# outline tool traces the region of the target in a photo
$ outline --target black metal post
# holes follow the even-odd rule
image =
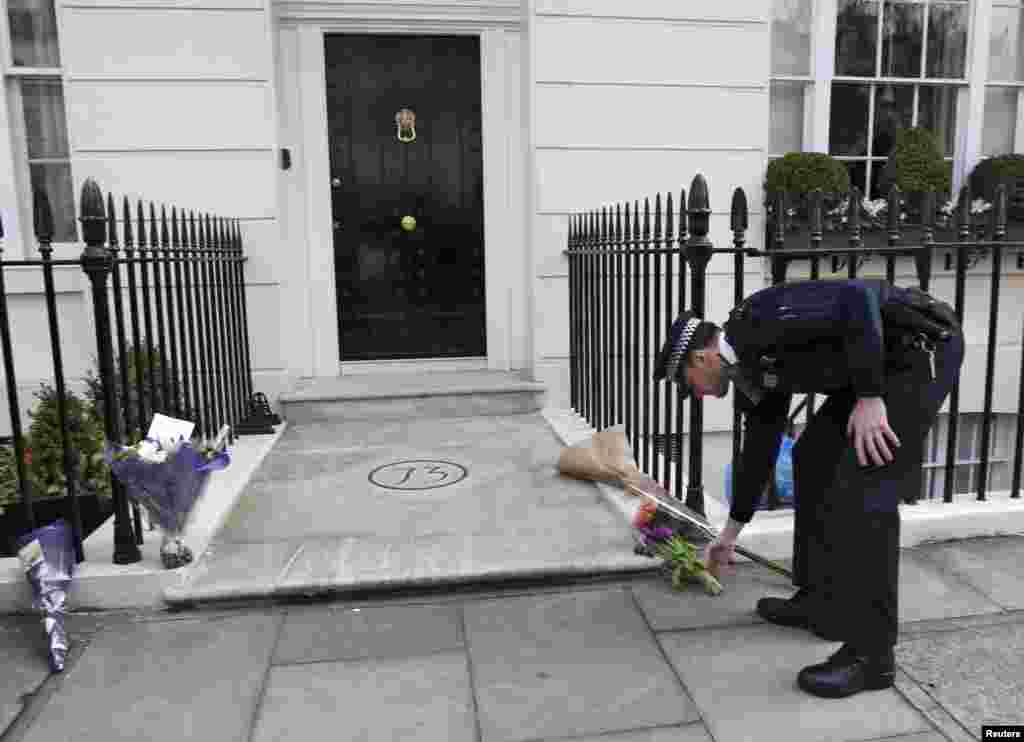
[[[959,321],[963,323],[965,298],[965,284],[967,265],[967,250],[965,244],[971,240],[971,226],[969,180],[960,193],[960,221],[959,238],[961,242],[957,250],[955,285],[955,311]],[[949,418],[944,487],[944,502],[953,502],[957,445],[960,390],[958,383],[951,388],[949,403]]]
[[[651,426],[651,388],[653,383],[650,370],[651,356],[651,307],[650,292],[651,274],[650,251],[650,215],[649,200],[645,198],[644,205],[641,249],[643,254],[643,288],[642,292],[643,310],[643,371],[642,375],[643,393],[642,411],[643,419],[643,459],[642,470],[649,474],[651,470],[652,447]]]
[[[674,248],[674,224],[672,195],[669,191],[666,195],[666,209],[664,242],[661,243],[666,255],[665,310],[665,320],[664,325],[667,339],[674,318],[672,310],[672,297],[674,284],[673,273],[673,255],[677,254]],[[672,381],[667,379],[664,383],[665,394],[664,407],[664,436],[663,485],[666,491],[670,491],[671,481],[671,468],[673,457],[673,443],[679,443],[678,438],[673,441],[672,406]],[[656,205],[656,209],[660,212],[660,206]]]
[[[932,270],[934,235],[934,224],[936,208],[936,194],[933,190],[923,194],[922,201],[922,243],[914,252],[915,269],[921,290],[929,292]]]
[[[53,274],[52,253],[53,219],[48,197],[44,191],[37,189],[34,194],[34,226],[42,261],[45,294],[56,389],[58,418],[61,436],[62,460],[66,483],[66,495],[71,501],[71,521],[76,561],[80,563],[85,559],[82,546],[83,532],[78,494],[77,457],[71,446],[68,423],[65,382]]]
[[[603,280],[602,285],[604,324],[603,339],[603,361],[604,375],[603,379],[604,427],[611,426],[616,422],[614,418],[614,387],[612,374],[614,362],[613,310],[612,274],[614,243],[614,225],[611,220],[611,211],[609,206],[602,209],[602,226],[604,238],[604,251],[602,263]]]
[[[816,251],[820,249],[823,238],[823,199],[824,195],[822,189],[818,188],[811,193],[811,219],[810,246],[812,250]],[[810,278],[817,281],[820,277],[820,258],[816,255],[811,258],[810,273]]]
[[[170,403],[170,390],[168,374],[168,359],[163,301],[163,294],[161,282],[161,246],[154,204],[150,202],[150,249],[153,271],[153,285],[159,354],[160,384],[161,397],[159,407],[160,412],[167,414],[171,412]],[[166,231],[166,223],[163,230]],[[158,409],[155,404],[154,410]]]
[[[625,353],[622,360],[625,378],[624,395],[624,404],[625,408],[624,419],[627,437],[631,446],[631,451],[638,464],[638,452],[635,426],[633,422],[635,378],[632,361],[636,339],[633,327],[633,270],[631,246],[631,229],[630,212],[628,203],[622,203],[621,208],[623,215],[621,242],[623,254],[623,294],[624,304],[623,308],[624,342]]]
[[[94,179],[88,178],[83,185],[80,209],[83,239],[86,245],[80,260],[83,268],[91,282],[101,380],[104,400],[104,423],[107,440],[113,443],[121,443],[120,419],[116,408],[116,396],[114,387],[113,352],[111,347],[109,310],[107,296],[107,278],[111,269],[111,257],[104,247],[105,217],[102,194]],[[129,518],[128,501],[120,482],[111,476],[114,505],[114,547],[113,560],[115,564],[127,564],[141,561],[141,556]]]
[[[238,364],[237,353],[237,346],[234,341],[236,334],[234,324],[236,319],[230,302],[232,282],[230,272],[230,246],[228,236],[226,219],[220,219],[218,223],[221,291],[220,296],[221,309],[224,320],[222,327],[222,341],[225,353],[224,383],[227,390],[228,417],[225,421],[231,428],[229,441],[233,443],[236,435],[235,426],[240,418],[238,414],[241,404],[241,399],[238,387],[232,382]]]
[[[163,357],[163,363],[170,380],[170,396],[165,398],[164,402],[168,409],[173,409],[174,415],[180,419],[185,417],[181,402],[180,386],[179,359],[176,333],[174,331],[177,320],[174,303],[174,277],[172,272],[174,257],[168,224],[166,206],[161,207],[161,246],[160,261],[164,269],[164,284],[166,288],[166,312],[168,327],[169,356]]]
[[[149,283],[149,271],[148,266],[151,261],[149,246],[153,242],[147,242],[147,234],[145,226],[145,216],[141,200],[137,200],[137,217],[139,260],[141,279],[141,297],[146,340],[144,354],[144,367],[148,376],[148,390],[149,398],[147,407],[151,415],[157,412],[157,396],[156,375],[154,366],[156,351],[152,320],[152,308]],[[143,426],[143,436],[148,426],[148,417],[140,421]],[[141,387],[138,391],[140,396],[145,393]],[[151,234],[151,238],[156,236]]]
[[[570,214],[568,221],[568,232],[566,256],[567,262],[568,283],[569,317],[570,379],[570,404],[573,411],[577,410],[577,392],[576,363],[577,359],[576,344],[577,329],[576,322],[575,290],[576,288],[574,266],[575,258],[574,254],[575,246],[575,217]]]
[[[692,310],[697,316],[704,318],[706,296],[706,270],[712,254],[712,244],[708,238],[710,216],[709,197],[706,179],[698,173],[692,180],[688,204],[689,226],[691,234],[686,250],[686,256],[692,270]],[[703,454],[703,404],[701,399],[693,398],[690,403],[690,466],[686,505],[704,515],[702,474]]]
[[[654,249],[653,260],[653,324],[649,330],[655,348],[659,347],[662,341],[661,308],[661,250],[662,246],[660,196],[656,193],[652,242],[648,245]],[[667,439],[662,439],[660,432],[660,399],[662,382],[650,378],[648,367],[645,365],[645,376],[652,387],[651,422],[651,435],[649,445],[653,443],[650,476],[658,481],[659,469],[657,462],[657,441],[663,440],[664,455],[668,457]],[[645,360],[649,363],[650,353],[646,353]],[[645,213],[649,202],[645,199]],[[652,283],[649,278],[646,285]]]
[[[194,213],[190,212],[190,230],[192,234],[193,258],[193,288],[195,296],[197,339],[200,359],[197,368],[202,396],[202,424],[197,431],[201,437],[209,437],[209,432],[212,425],[212,402],[209,384],[209,371],[210,365],[207,334],[208,322],[208,312],[203,303],[203,287],[205,258],[205,242],[202,232],[202,216],[196,220]]]
[[[621,216],[621,204],[615,204],[615,274],[616,280],[615,323],[617,342],[617,361],[616,368],[617,392],[616,422],[625,424],[626,420],[626,405],[624,393],[625,383],[625,357],[624,353],[625,345],[625,331],[623,318],[625,313],[624,298],[624,274],[623,261],[624,251]]]
[[[685,247],[688,242],[689,237],[686,193],[685,188],[681,188],[678,205],[679,225],[677,240],[677,247],[679,258],[677,262],[679,271],[678,282],[677,311],[681,313],[686,310],[687,292],[687,263],[685,255]],[[674,494],[677,500],[683,500],[683,437],[684,415],[684,401],[677,387],[675,396],[676,408],[675,422],[678,445],[678,454],[675,461],[675,485]]]
[[[210,378],[211,398],[211,425],[207,434],[211,439],[215,436],[224,419],[223,410],[223,391],[220,379],[220,365],[222,361],[218,340],[215,294],[216,266],[216,245],[209,214],[206,214],[202,221],[205,254],[203,279],[205,286],[205,311],[208,363],[206,374]]]
[[[129,434],[134,430],[133,411],[131,401],[129,372],[127,360],[127,341],[124,314],[124,301],[121,271],[122,262],[119,253],[119,244],[115,203],[111,193],[107,194],[107,205],[108,249],[112,263],[111,279],[115,317],[115,332],[117,340],[118,364],[118,379],[120,383],[120,399],[119,414],[123,414],[123,430]]]
[[[855,251],[862,247],[861,206],[861,195],[858,188],[854,187],[851,192],[849,216],[849,221],[851,233],[849,239],[851,249]],[[857,277],[859,255],[855,252],[849,252],[846,262],[848,273],[848,277],[852,279]]]
[[[887,207],[887,246],[894,249],[898,244],[901,237],[900,228],[900,211],[901,195],[899,187],[894,184],[890,190]],[[886,269],[887,281],[891,284],[895,284],[895,254],[891,253],[886,256]]]
[[[252,397],[253,389],[250,337],[248,332],[247,315],[247,293],[244,272],[245,258],[243,252],[243,246],[240,223],[236,220],[234,237],[237,254],[237,265],[238,287],[241,303],[240,316],[242,323],[243,343],[245,364],[244,369],[244,380],[247,401]]]
[[[979,470],[977,499],[983,502],[986,498],[990,457],[993,393],[993,388],[997,347],[997,336],[1001,281],[1002,247],[999,243],[1005,239],[1006,229],[1007,194],[1005,185],[1001,184],[996,188],[993,218],[994,225],[992,239],[995,243],[991,253],[991,272],[990,309],[988,336],[983,419],[981,435],[981,460]]]
[[[731,209],[731,222],[730,227],[733,232],[733,245],[736,250],[734,254],[734,306],[738,306],[744,300],[745,265],[743,249],[746,243],[746,232],[749,221],[748,204],[743,188],[735,188],[733,195]],[[738,466],[741,458],[742,444],[742,414],[739,404],[738,392],[734,391],[733,402],[732,466],[731,473],[733,498],[738,490]]]
[[[180,358],[180,379],[183,402],[183,412],[187,420],[195,420],[196,406],[193,401],[190,382],[195,364],[194,356],[189,357],[188,348],[191,332],[186,320],[187,307],[186,302],[187,276],[187,252],[183,246],[186,231],[183,212],[179,230],[178,212],[176,207],[172,207],[171,215],[173,256],[177,305],[177,321],[181,351]],[[183,278],[183,267],[185,271]]]
[[[126,367],[130,365],[130,358],[134,358],[138,419],[138,437],[144,436],[147,432],[146,425],[147,419],[144,386],[144,353],[140,331],[136,276],[136,264],[131,214],[127,198],[124,198],[123,205],[124,237],[124,249],[126,258],[129,294],[129,305],[133,344],[131,354],[122,354],[120,362]],[[129,427],[127,432],[129,436],[135,437],[135,428]]]
[[[788,264],[788,259],[782,255],[785,248],[785,230],[786,192],[781,191],[774,194],[774,205],[773,210],[775,214],[771,265],[772,283],[776,285],[785,281]]]
[[[27,530],[34,530],[36,526],[31,493],[26,470],[24,444],[21,422],[21,417],[14,363],[5,280],[5,266],[3,260],[3,238],[4,234],[2,220],[0,220],[0,344],[2,344],[7,392],[12,430],[13,445],[15,450],[15,462],[18,478],[18,488],[25,511]]]
[[[633,262],[633,336],[634,342],[632,351],[633,371],[632,375],[633,385],[632,391],[633,437],[633,450],[636,463],[642,469],[642,432],[640,426],[640,387],[644,382],[640,372],[640,357],[642,344],[640,319],[642,290],[641,283],[642,272],[641,257],[639,203],[634,200],[633,209],[633,225],[632,240]],[[627,233],[629,226],[627,217]]]

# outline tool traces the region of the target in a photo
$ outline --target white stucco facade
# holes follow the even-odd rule
[[[646,0],[626,4],[609,0],[101,0],[57,1],[70,158],[76,198],[86,177],[95,178],[106,192],[239,218],[247,256],[249,324],[255,387],[273,400],[301,377],[383,372],[391,369],[470,368],[517,370],[547,384],[552,407],[569,407],[567,262],[563,253],[570,213],[672,192],[675,199],[698,171],[708,180],[712,207],[711,238],[718,245],[731,243],[728,214],[733,187],[745,189],[750,205],[749,244],[760,248],[764,229],[762,182],[769,155],[772,10],[771,0]],[[475,34],[481,38],[487,357],[460,360],[341,364],[334,281],[323,41],[325,33]],[[18,269],[8,275],[22,405],[52,372],[38,274]],[[93,329],[84,277],[77,268],[63,268],[57,275],[68,376],[78,379],[91,364]],[[968,337],[973,345],[962,385],[961,410],[981,409],[987,323],[988,269],[978,268],[968,277]],[[1000,315],[996,410],[1016,411],[1022,313],[1005,301]],[[35,249],[27,234],[30,214],[15,172],[0,174],[0,203],[6,229],[5,257],[28,255]],[[733,299],[731,258],[715,258],[709,266],[708,316],[724,318]],[[17,122],[4,107],[0,157],[18,161]],[[732,411],[725,405],[708,405],[704,416],[708,430],[729,430]],[[1003,297],[1019,296],[1024,278],[1012,258],[1005,261]],[[951,275],[938,269],[932,286],[939,296],[952,297]],[[747,292],[765,284],[761,265],[748,260]],[[807,113],[805,130],[811,134],[826,119]],[[810,107],[828,104],[820,89],[806,98]],[[73,257],[80,247],[66,244],[57,255]],[[283,148],[291,152],[291,168],[280,166]],[[979,149],[967,127],[963,147]],[[976,102],[962,113],[977,116]]]

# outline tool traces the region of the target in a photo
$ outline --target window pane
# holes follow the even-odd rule
[[[893,77],[919,77],[921,72],[921,61],[923,41],[923,5],[900,3],[884,5],[884,20],[882,45],[881,75]]]
[[[1017,88],[985,88],[985,126],[981,133],[981,153],[987,157],[993,155],[1004,155],[1013,152],[1013,133],[1017,125]]]
[[[774,0],[772,35],[772,50],[771,65],[772,75],[810,75],[812,6],[810,0]]]
[[[784,154],[790,152],[801,151],[804,116],[804,83],[775,81],[770,84],[770,125],[771,129],[770,150],[771,154]]]
[[[62,81],[54,79],[24,79],[21,84],[27,143],[29,159],[67,159],[69,155],[62,88]]]
[[[875,119],[871,154],[889,156],[894,145],[896,132],[900,129],[909,128],[912,124],[914,85],[882,85],[877,88],[875,104]]]
[[[851,188],[858,188],[863,195],[865,189],[866,169],[866,161],[844,161],[843,163],[847,168],[850,180],[850,184]]]
[[[836,38],[835,74],[840,75],[874,76],[877,41],[878,3],[870,0],[838,0]]]
[[[45,192],[49,200],[54,220],[54,242],[73,242],[77,240],[74,197],[70,163],[46,163],[44,164],[30,164],[30,171],[33,194],[37,189]]]
[[[867,154],[867,144],[869,85],[834,82],[831,93],[830,118],[830,153],[834,155],[848,155],[861,156]]]
[[[881,188],[884,184],[882,174],[888,159],[872,159],[871,161],[870,181],[869,186],[865,194],[869,200],[873,200],[887,197],[888,193],[883,191]],[[891,181],[885,188],[891,188]]]
[[[954,77],[963,77],[967,58],[967,5],[947,5],[936,3],[928,8],[928,69],[924,76],[949,78]]]
[[[60,67],[54,4],[53,0],[8,0],[8,10],[13,62],[14,66],[37,67]]]
[[[1021,32],[1021,27],[1024,22],[1024,12],[1019,8],[993,7],[988,79],[995,81],[1024,81],[1024,53],[1021,48],[1024,37]]]
[[[958,89],[954,87],[921,85],[919,95],[919,110],[918,125],[931,130],[937,135],[945,156],[950,157],[954,156],[956,118],[957,110]]]

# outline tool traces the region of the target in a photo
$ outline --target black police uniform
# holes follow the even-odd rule
[[[794,584],[813,597],[813,627],[829,639],[843,641],[864,655],[888,654],[896,643],[898,619],[899,504],[904,496],[920,490],[924,442],[929,430],[959,374],[964,354],[963,332],[956,326],[947,340],[926,346],[904,331],[883,326],[879,292],[884,282],[854,281],[805,281],[768,288],[781,311],[776,319],[786,341],[786,310],[809,303],[821,308],[822,331],[801,339],[804,350],[771,347],[765,355],[730,336],[730,322],[723,326],[725,337],[740,358],[739,372],[762,393],[755,404],[738,395],[746,420],[744,442],[729,516],[738,522],[749,522],[778,454],[794,391],[787,375],[801,377],[797,392],[824,392],[828,396],[798,440],[793,451],[795,499]],[[895,459],[886,466],[860,466],[847,426],[858,397],[884,397],[888,423],[902,443],[898,448],[889,443]],[[793,327],[794,335],[806,331],[806,327]]]

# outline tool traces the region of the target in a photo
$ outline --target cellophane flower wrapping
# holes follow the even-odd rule
[[[146,510],[150,521],[162,529],[164,537],[161,555],[166,567],[172,568],[191,561],[191,554],[181,542],[182,535],[197,502],[205,489],[211,473],[226,468],[230,462],[228,452],[221,450],[199,450],[187,441],[163,450],[158,443],[147,440],[133,447],[116,447],[108,445],[106,458],[115,476],[125,487],[127,496]]]
[[[69,525],[63,518],[51,524],[38,528],[20,537],[15,544],[33,593],[33,607],[42,612],[42,618],[48,644],[48,659],[52,672],[60,672],[64,670],[69,644],[65,621],[67,598],[76,563],[72,531]]]
[[[722,591],[722,586],[715,576],[710,573],[701,558],[698,548],[687,540],[687,536],[694,537],[696,533],[680,525],[672,515],[660,509],[656,503],[646,499],[640,505],[634,517],[633,525],[642,536],[645,549],[650,556],[662,558],[665,568],[671,572],[673,588],[682,589],[689,580],[701,583],[709,594],[718,596]]]

